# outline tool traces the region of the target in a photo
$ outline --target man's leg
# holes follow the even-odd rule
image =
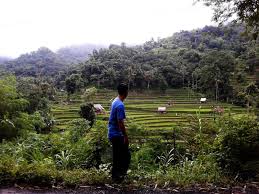
[[[123,152],[123,174],[126,175],[130,164],[131,156],[129,148],[129,145],[125,144],[124,143],[123,149],[124,147]]]
[[[112,175],[112,179],[116,181],[121,178],[122,172],[122,151],[123,145],[122,147],[123,142],[121,141],[123,141],[121,137],[115,137],[110,141],[112,142],[113,156],[113,160]]]

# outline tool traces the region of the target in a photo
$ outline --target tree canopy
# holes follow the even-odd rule
[[[255,39],[256,39],[259,33],[259,1],[257,0],[197,0],[205,2],[205,5],[210,6],[213,8],[214,14],[213,18],[216,22],[220,22],[221,23],[226,21],[230,19],[241,22],[245,23]]]

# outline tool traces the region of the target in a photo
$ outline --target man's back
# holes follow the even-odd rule
[[[117,97],[113,100],[110,111],[109,125],[108,128],[108,138],[110,139],[114,137],[121,136],[123,136],[122,132],[119,128],[119,124],[118,121],[120,120],[124,120],[126,118],[125,114],[125,110],[123,102]]]

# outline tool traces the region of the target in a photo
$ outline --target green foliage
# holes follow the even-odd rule
[[[234,103],[241,106],[249,108],[251,105],[254,109],[255,108],[259,107],[259,90],[257,85],[253,82],[250,83],[241,89],[236,91],[237,94],[235,95],[234,99]]]
[[[259,126],[258,122],[253,119],[246,117],[244,117],[236,120],[232,119],[223,120],[220,124],[221,130],[218,135],[215,141],[214,145],[217,156],[217,160],[220,166],[225,173],[232,175],[236,175],[240,174],[241,178],[246,178],[255,176],[259,174],[258,167],[258,162],[259,156],[258,152],[259,146]]]
[[[17,170],[17,166],[14,159],[11,157],[5,154],[2,154],[1,152],[0,165],[0,186],[3,186],[11,183],[14,182],[15,176],[15,174]]]
[[[70,122],[71,126],[70,130],[69,128],[70,134],[71,143],[72,142],[76,142],[85,135],[86,135],[87,132],[89,132],[90,126],[90,122],[84,119],[75,119]]]
[[[259,29],[259,17],[258,12],[259,2],[256,0],[244,0],[240,1],[234,0],[220,0],[222,1],[216,0],[197,0],[205,2],[205,5],[213,7],[214,13],[213,19],[217,22],[223,23],[224,22],[230,19],[236,18],[234,20],[234,21],[245,22],[248,27],[247,31],[248,29],[255,39],[258,37]],[[233,16],[237,16],[238,17],[233,17]]]
[[[34,78],[27,78],[23,77],[25,78],[19,78],[17,89],[20,95],[24,98],[29,102],[29,104],[26,108],[26,110],[29,114],[33,114],[32,119],[36,122],[35,125],[35,130],[38,132],[49,132],[51,129],[53,125],[53,120],[52,116],[50,112],[50,104],[49,99],[53,100],[55,94],[55,90],[52,85],[51,85],[46,82],[38,80]]]
[[[157,176],[156,174],[157,184],[165,186],[172,185],[182,185],[180,186],[196,184],[197,182],[202,183],[206,183],[211,182],[216,183],[224,180],[221,180],[221,175],[214,158],[210,155],[206,155],[208,156],[201,156],[198,158],[192,161],[187,158],[180,163],[174,166],[169,167],[166,171],[166,173],[163,171],[158,171]]]
[[[88,121],[89,121],[90,126],[92,127],[96,119],[96,117],[94,107],[92,103],[86,103],[88,104],[83,104],[80,106],[80,110],[79,112],[80,116]]]
[[[15,77],[11,76],[0,79],[0,134],[0,139],[7,138],[16,137],[14,136],[20,135],[24,132],[27,126],[26,125],[30,123],[29,122],[28,116],[25,112],[26,107],[29,103],[24,99],[19,96],[16,89],[16,81]]]
[[[200,63],[201,64],[200,77],[200,84],[201,90],[205,92],[214,94],[216,100],[221,99],[223,99],[232,95],[230,82],[231,74],[234,70],[235,61],[233,57],[229,54],[225,52],[213,51],[204,56]]]
[[[46,47],[42,47],[37,50],[38,51],[32,51],[34,52],[24,54],[13,60],[10,60],[4,63],[5,65],[5,69],[11,72],[14,72],[16,76],[34,77],[49,76],[53,76],[61,70],[65,68],[67,66],[63,59],[47,48]]]
[[[165,151],[163,150],[167,150],[166,145],[161,142],[161,140],[158,140],[154,139],[154,141],[146,143],[143,145],[135,147],[132,146],[133,153],[132,154],[132,165],[131,163],[132,169],[147,170],[147,171],[154,168],[158,166],[158,156],[159,156]]]
[[[164,168],[166,168],[170,165],[176,160],[175,155],[175,149],[172,149],[168,152],[167,152],[160,156],[158,156],[158,158],[160,161],[161,166]]]
[[[97,93],[97,89],[95,87],[91,87],[91,88],[86,89],[83,95],[83,99],[84,98],[86,102],[89,102],[93,100],[93,98]]]
[[[71,150],[67,150],[65,151],[61,151],[60,154],[56,154],[55,157],[57,166],[64,170],[67,169],[73,165],[73,154],[71,154]]]
[[[105,163],[110,162],[110,155],[109,151],[112,151],[108,148],[111,147],[108,145],[110,145],[107,138],[107,128],[106,124],[101,122],[97,122],[95,126],[90,130],[89,135],[85,137],[85,139],[88,143],[88,144],[91,149],[88,155],[87,162],[86,160],[85,167],[87,168],[91,167],[95,167],[98,169],[101,164]]]
[[[68,96],[71,94],[73,94],[78,91],[83,87],[83,81],[80,76],[79,74],[73,74],[68,77],[70,78],[66,78],[65,82],[66,86],[66,90],[68,94]]]
[[[246,80],[248,73],[254,76],[258,58],[255,53],[256,48],[256,44],[245,37],[240,35],[243,29],[243,25],[228,25],[219,27],[205,26],[204,28],[191,31],[184,31],[174,34],[173,36],[155,41],[154,39],[136,47],[128,47],[125,45],[111,45],[109,48],[96,51],[80,66],[70,69],[67,73],[63,73],[56,77],[58,88],[67,80],[68,95],[80,90],[79,84],[90,87],[95,86],[115,89],[116,83],[124,82],[127,83],[130,89],[160,89],[162,93],[168,88],[174,88],[187,87],[197,91],[206,92],[206,95],[222,100],[230,100],[235,93],[232,88],[236,85],[241,86]],[[244,82],[233,82],[234,78],[240,77],[240,74]],[[249,73],[244,69],[250,69]],[[73,80],[70,76],[74,77]]]

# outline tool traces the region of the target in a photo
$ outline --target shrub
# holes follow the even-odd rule
[[[109,162],[109,157],[107,157],[111,154],[108,154],[109,149],[109,145],[106,135],[107,137],[107,127],[104,123],[100,122],[97,122],[90,130],[89,125],[85,125],[84,123],[89,123],[83,119],[79,119],[75,121],[82,121],[77,123],[79,124],[78,125],[71,128],[71,134],[74,135],[70,137],[76,137],[77,141],[74,141],[74,138],[71,139],[71,154],[74,155],[74,167],[85,168],[83,169],[94,167],[99,168],[99,165],[105,163]],[[81,131],[82,133],[79,132]]]
[[[55,167],[55,165],[51,158],[46,158],[39,162],[36,162],[29,164],[24,163],[24,164],[19,165],[18,169],[16,173],[16,177],[15,177],[17,182],[26,183],[33,184],[31,185],[36,185],[51,186],[54,182],[57,175],[57,171]]]
[[[69,123],[71,124],[70,131],[70,141],[74,143],[78,141],[81,138],[88,132],[89,132],[90,128],[90,122],[86,120],[82,119],[75,119]]]
[[[214,143],[215,151],[217,155],[217,160],[220,166],[224,171],[230,175],[235,175],[240,174],[240,178],[247,178],[256,176],[259,172],[259,151],[259,123],[253,119],[246,117],[244,117],[236,120],[232,119],[225,120],[221,122],[221,130],[218,135]]]
[[[166,174],[162,168],[160,171],[157,171],[156,178],[157,184],[170,185],[181,185],[179,186],[191,185],[197,183],[216,183],[220,181],[222,177],[221,176],[216,162],[214,157],[211,155],[202,155],[204,156],[200,156],[194,160],[190,160],[186,159],[180,163],[174,166],[169,167],[166,171]]]
[[[88,170],[76,169],[72,171],[61,171],[59,174],[59,175],[63,181],[64,185],[67,186],[72,186],[83,185],[87,184],[88,185],[101,185],[107,182],[109,182],[108,179],[108,174],[103,172],[103,171],[93,168]]]
[[[164,144],[159,140],[157,139],[156,141],[154,138],[153,142],[149,142],[144,144],[141,146],[136,146],[138,147],[131,146],[132,154],[132,158],[131,163],[132,169],[134,168],[141,169],[150,170],[150,169],[158,167],[158,156],[159,156],[167,149],[165,144]]]
[[[0,163],[0,186],[6,186],[6,185],[11,183],[14,182],[15,178],[15,174],[17,170],[17,166],[14,158],[6,154],[1,154]]]
[[[81,117],[89,121],[91,123],[89,123],[91,127],[92,127],[96,119],[96,117],[93,104],[91,103],[87,103],[89,104],[83,104],[80,106],[80,110],[79,113]]]

